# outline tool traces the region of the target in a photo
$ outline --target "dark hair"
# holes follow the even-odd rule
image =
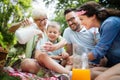
[[[72,8],[68,8],[70,9],[66,9],[64,12],[64,15],[68,14],[69,12],[76,11],[76,9]]]
[[[88,16],[89,17],[93,16],[95,14],[98,20],[103,21],[107,18],[111,16],[116,16],[120,17],[120,11],[115,9],[109,9],[102,7],[99,3],[92,1],[88,1],[90,2],[87,2],[84,4],[80,6],[81,7],[76,10],[79,11],[86,11],[86,13],[82,14]]]

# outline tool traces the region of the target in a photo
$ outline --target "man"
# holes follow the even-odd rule
[[[85,30],[87,29],[82,25],[81,26],[80,21],[76,13],[77,12],[73,12],[75,11],[71,9],[66,9],[68,10],[65,10],[64,14],[67,22],[69,26],[70,27],[66,28],[63,34],[63,37],[67,40],[67,44],[66,47],[67,51],[70,55],[74,54],[72,52],[73,49],[72,48],[73,44],[77,44],[80,45],[85,48],[89,51],[91,51],[94,47],[96,43],[99,39],[99,34],[97,28],[93,28],[89,30]],[[97,63],[98,65],[98,62],[94,62]]]

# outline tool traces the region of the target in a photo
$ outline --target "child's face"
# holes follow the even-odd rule
[[[59,37],[60,33],[58,28],[52,27],[48,27],[47,32],[48,37],[51,42],[57,41],[55,40]]]

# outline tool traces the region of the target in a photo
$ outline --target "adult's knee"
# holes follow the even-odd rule
[[[22,71],[26,72],[35,73],[35,74],[39,71],[40,67],[38,63],[35,59],[31,59],[27,58],[28,59],[24,59],[21,63],[21,67]]]
[[[39,60],[44,60],[49,56],[45,53],[42,53],[38,55],[37,54],[36,58],[39,62]]]

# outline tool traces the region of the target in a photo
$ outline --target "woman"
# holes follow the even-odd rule
[[[96,46],[95,45],[95,49],[94,49],[88,54],[89,60],[100,59],[104,57],[102,56],[106,56],[107,60],[108,60],[106,66],[107,67],[111,67],[119,63],[120,63],[120,11],[113,9],[108,9],[104,8],[99,4],[95,2],[91,1],[92,2],[88,2],[82,5],[81,6],[77,11],[77,15],[78,14],[82,24],[85,25],[86,28],[89,29],[93,27],[98,27],[100,32],[100,39]],[[109,80],[108,76],[109,76],[111,72],[108,68],[108,74],[107,75],[103,74],[107,71],[105,68],[106,71],[101,75],[100,75],[94,80]],[[115,76],[115,74],[120,74],[120,72],[113,72]],[[116,69],[115,67],[114,69]],[[117,80],[116,78],[115,80]]]
[[[69,74],[69,71],[67,70],[59,64],[52,59],[46,54],[40,52],[42,51],[39,50],[35,50],[35,58],[38,62],[39,64],[43,65],[49,69],[59,73],[62,73]],[[42,38],[39,38],[42,40],[45,36],[46,38],[46,30],[47,18],[47,14],[45,10],[40,8],[33,8],[32,14],[32,18],[33,18],[35,24],[36,24],[38,29],[41,30]],[[65,39],[63,39],[58,43],[56,44],[46,43],[50,45],[46,47],[46,50],[49,51],[53,51],[65,45],[66,43]],[[28,20],[30,19],[26,19],[24,20],[18,24],[13,25],[9,30],[14,32],[17,29],[22,25],[27,26],[33,24]],[[27,69],[29,69],[25,71],[29,71],[31,67],[31,69],[34,67],[28,66],[23,66],[26,64],[22,63],[24,64],[20,64],[23,65],[22,68]],[[31,50],[30,45],[29,45],[27,49],[30,50]],[[26,60],[29,62],[30,62],[29,60],[33,61],[34,62],[33,60],[29,59]],[[35,72],[33,71],[32,71],[33,73]],[[32,45],[31,47],[33,47]],[[24,60],[23,61],[24,63]]]

